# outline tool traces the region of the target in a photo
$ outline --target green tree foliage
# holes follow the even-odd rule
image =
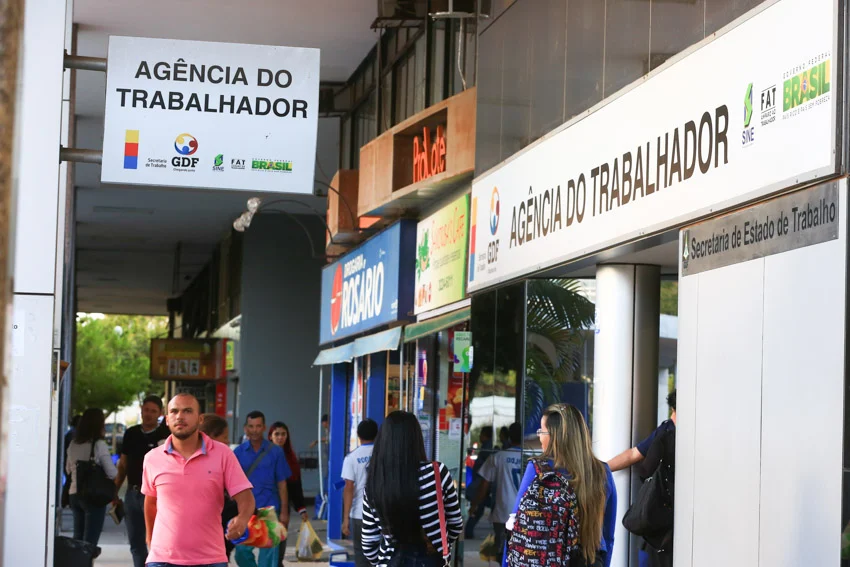
[[[528,281],[527,332],[525,403],[526,429],[532,428],[539,420],[546,405],[559,399],[562,383],[583,379],[580,373],[586,335],[595,318],[595,305],[583,295],[579,281],[566,279],[534,279]]]
[[[167,319],[163,317],[116,315],[99,316],[83,314],[77,317],[77,335],[72,404],[75,412],[81,412],[89,407],[99,407],[110,413],[133,402],[151,390],[152,386],[149,376],[150,358],[150,338],[163,337],[167,332]],[[153,384],[155,388],[162,390],[158,384]]]
[[[678,313],[678,281],[663,281],[661,284],[661,289],[660,310],[661,314],[674,315],[675,317]]]

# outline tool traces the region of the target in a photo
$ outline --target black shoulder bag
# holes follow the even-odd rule
[[[662,458],[652,475],[642,483],[631,506],[623,518],[622,522],[624,527],[633,534],[647,538],[651,538],[665,535],[673,529],[674,520],[670,477],[673,471],[671,465]],[[660,438],[654,442],[659,443],[664,441]]]
[[[108,477],[104,469],[95,459],[95,450],[96,440],[93,439],[89,461],[78,460],[76,464],[77,495],[85,502],[91,506],[99,507],[108,505],[116,496],[116,487],[114,481]]]

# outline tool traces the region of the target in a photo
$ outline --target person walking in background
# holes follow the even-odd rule
[[[608,463],[613,472],[633,466],[642,480],[648,479],[663,462],[667,468],[666,475],[670,482],[669,491],[672,500],[674,493],[675,471],[676,392],[676,389],[667,396],[667,402],[670,409],[670,419],[664,421],[645,439],[633,447],[624,451],[612,459]],[[672,567],[673,555],[673,531],[671,527],[663,536],[652,542],[644,540],[639,555],[639,567]],[[668,504],[673,508],[673,501]]]
[[[105,441],[105,416],[103,410],[96,408],[88,408],[83,414],[76,429],[73,441],[69,444],[65,462],[65,471],[71,478],[69,490],[69,500],[74,519],[73,538],[79,540],[83,540],[97,546],[102,531],[106,512],[106,506],[93,505],[77,494],[77,462],[93,460],[102,467],[108,477],[113,480],[119,473],[113,463],[109,449]]]
[[[573,406],[564,404],[556,404],[548,408],[541,419],[541,426],[537,433],[543,449],[542,456],[528,465],[519,488],[514,513],[518,512],[528,489],[541,471],[553,471],[564,475],[576,498],[578,511],[578,548],[570,559],[572,564],[599,567],[609,567],[613,551],[617,501],[616,489],[611,472],[607,465],[594,456],[588,427],[580,411]],[[520,525],[519,521],[512,529],[521,532],[533,527]],[[510,559],[512,555],[509,544],[509,565],[513,563]]]
[[[64,439],[63,455],[67,455],[70,444],[73,440],[81,417],[80,415],[74,415],[71,421],[70,426],[65,434]],[[61,498],[61,507],[66,508],[70,506],[70,498],[69,494],[71,479],[71,475],[66,473],[63,470],[63,484]]]
[[[148,552],[146,544],[146,532],[144,514],[144,496],[141,491],[144,457],[148,452],[164,442],[170,434],[167,425],[158,422],[163,412],[163,402],[158,396],[152,395],[144,399],[141,408],[141,424],[128,428],[125,433],[120,458],[117,465],[117,475],[115,479],[116,489],[120,490],[126,478],[128,486],[124,499],[125,513],[125,524],[134,567],[144,567]]]
[[[447,566],[452,544],[458,539],[464,526],[457,493],[451,474],[443,463],[428,463],[420,425],[416,416],[410,412],[394,411],[387,416],[376,438],[372,456],[367,471],[367,480],[363,504],[362,545],[364,556],[376,567],[386,567],[391,563],[399,567],[434,567]],[[442,514],[445,519],[445,525],[439,520]]]
[[[363,496],[365,490],[367,477],[367,468],[373,452],[374,441],[378,433],[378,425],[373,419],[366,419],[357,426],[357,434],[360,441],[360,446],[345,457],[342,469],[342,477],[345,481],[345,486],[343,494],[343,515],[342,534],[347,537],[353,535],[352,539],[354,548],[355,567],[369,567],[368,561],[363,553],[362,542]]]
[[[251,486],[234,454],[226,447],[199,431],[200,411],[198,400],[192,395],[184,393],[176,396],[169,402],[166,420],[171,434],[163,445],[149,452],[145,457],[142,482],[149,553],[146,567],[226,567],[227,561],[220,520],[226,489],[238,505],[238,516],[230,521],[226,534],[227,539],[237,539],[244,534],[255,507]]]
[[[199,427],[200,431],[208,436],[211,440],[221,443],[229,449],[229,426],[226,419],[216,414],[211,413],[207,413],[202,415]],[[230,521],[238,515],[238,505],[225,490],[223,509],[221,513],[222,523],[225,533]],[[224,537],[225,549],[228,561],[235,546],[230,540]]]
[[[285,423],[278,421],[273,423],[269,429],[269,440],[282,449],[291,473],[286,481],[288,497],[292,507],[301,517],[302,521],[308,520],[303,492],[299,459],[293,448],[289,428]],[[279,549],[278,566],[283,566],[286,549],[286,540],[282,540]]]
[[[480,429],[478,453],[472,469],[472,481],[467,485],[466,492],[466,498],[471,503],[478,498],[479,488],[482,482],[482,480],[478,474],[480,470],[494,452],[493,445],[493,426],[485,426]],[[474,510],[470,509],[469,515],[465,529],[465,538],[470,540],[475,538],[474,529],[483,514],[486,507],[492,507],[492,494],[488,491],[484,500],[478,503]]]
[[[288,528],[289,520],[289,503],[287,479],[292,475],[282,448],[265,438],[266,427],[264,414],[259,411],[252,411],[247,416],[244,430],[248,440],[235,449],[235,454],[252,485],[257,508],[261,508],[273,506],[279,515],[281,523]],[[259,562],[254,558],[253,548],[237,545],[235,553],[236,562],[241,567],[278,567],[278,547],[259,549]]]
[[[490,493],[491,487],[495,487],[495,501],[491,510],[490,519],[494,528],[495,541],[496,547],[500,550],[498,556],[501,559],[505,538],[505,527],[517,498],[522,470],[522,426],[518,423],[513,423],[508,430],[507,438],[502,439],[502,450],[490,457],[478,472],[482,480],[476,499],[471,503],[470,516],[474,516],[478,505]]]

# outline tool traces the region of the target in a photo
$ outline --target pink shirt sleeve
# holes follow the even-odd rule
[[[151,469],[151,461],[148,457],[152,456],[152,452],[145,456],[143,467],[142,484],[141,491],[143,495],[156,498],[157,494],[155,485],[153,481],[153,476]]]
[[[244,472],[237,458],[233,452],[225,449],[223,467],[225,488],[231,497],[236,495],[243,491],[252,489],[253,487]]]

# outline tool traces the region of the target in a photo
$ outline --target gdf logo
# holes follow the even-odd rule
[[[497,188],[495,186],[491,194],[490,207],[490,216],[489,223],[491,234],[495,236],[498,228],[500,213],[500,196]]]
[[[330,316],[331,334],[334,335],[338,332],[341,320],[343,297],[343,277],[342,264],[338,264],[334,276],[331,293]]]

